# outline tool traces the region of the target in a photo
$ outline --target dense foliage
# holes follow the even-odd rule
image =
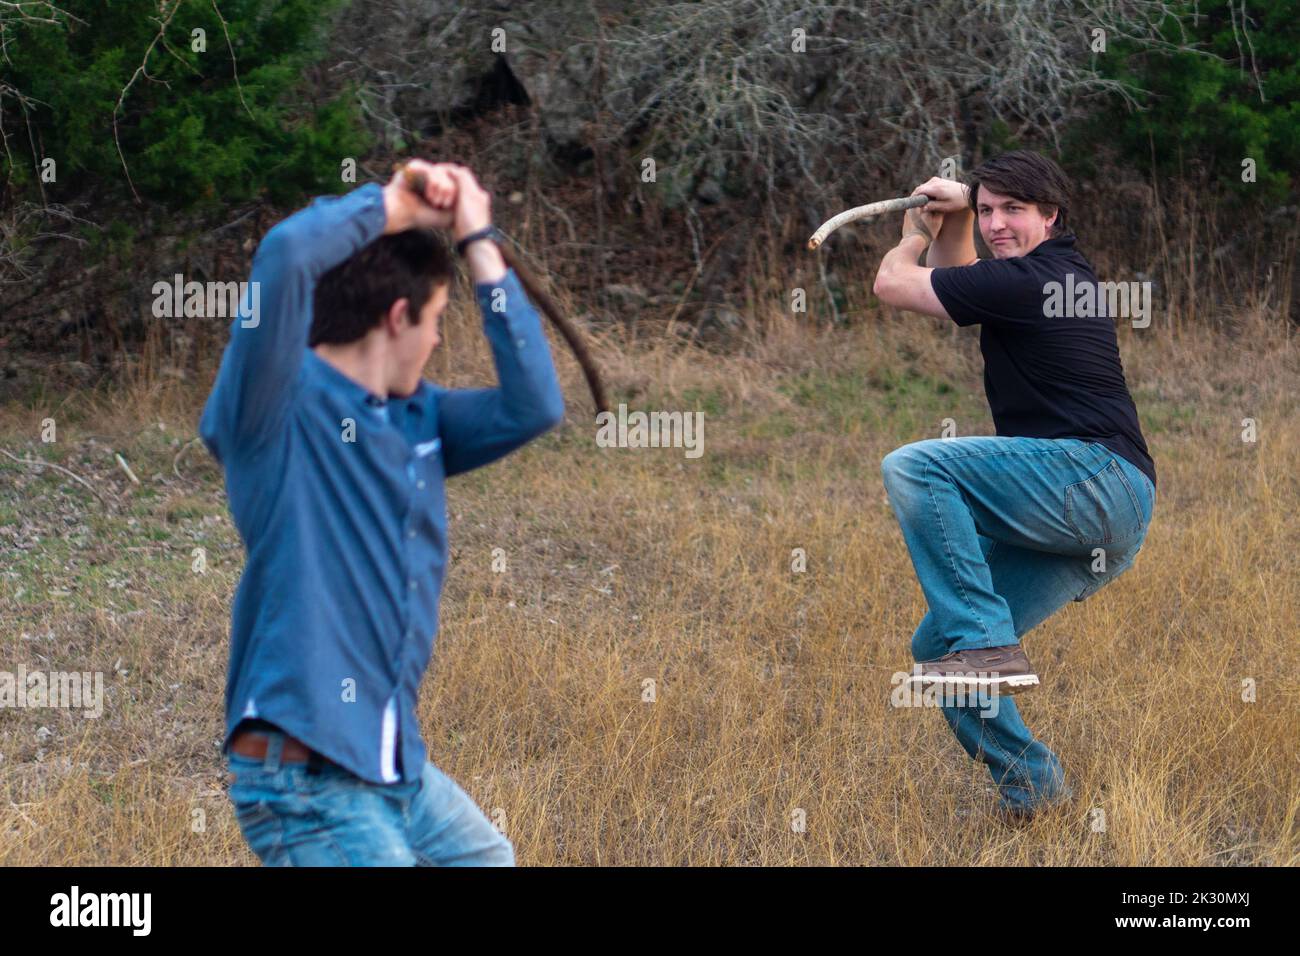
[[[1239,0],[1204,0],[1179,4],[1181,24],[1171,17],[1161,27],[1170,41],[1180,41],[1185,37],[1197,50],[1164,51],[1145,49],[1121,40],[1112,51],[1121,55],[1098,57],[1100,71],[1132,88],[1143,109],[1126,111],[1117,102],[1101,116],[1101,124],[1129,162],[1143,169],[1185,176],[1193,175],[1276,200],[1295,188],[1300,159],[1300,24],[1294,0],[1255,0],[1247,6]],[[1257,184],[1242,183],[1243,159],[1255,160]]]
[[[265,194],[276,201],[339,188],[341,158],[361,155],[368,143],[349,96],[317,100],[303,82],[303,71],[322,54],[339,0],[67,0],[55,6],[24,4],[27,17],[8,13],[3,22],[6,55],[0,97],[6,150],[0,157],[4,179],[23,193],[36,188],[43,159],[55,160],[56,181],[40,184],[47,199],[82,192],[89,185],[106,195],[134,193],[176,208],[207,201],[228,202]]]

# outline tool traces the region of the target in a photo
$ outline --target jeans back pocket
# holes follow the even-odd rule
[[[1081,545],[1104,545],[1128,541],[1139,535],[1143,522],[1142,511],[1128,480],[1124,474],[1117,459],[1113,458],[1093,476],[1066,486],[1064,495],[1065,519]]]

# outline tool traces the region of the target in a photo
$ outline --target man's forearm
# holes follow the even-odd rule
[[[917,232],[906,236],[883,256],[876,276],[875,285],[877,292],[891,278],[902,269],[917,266],[917,261],[927,245],[925,237]]]
[[[499,283],[507,271],[504,260],[498,247],[494,241],[485,239],[473,242],[467,246],[465,255],[473,283]]]
[[[955,212],[945,213],[943,223],[938,235],[928,250],[925,264],[930,267],[963,266],[969,264],[977,258],[973,237],[974,214],[969,208]]]
[[[496,460],[561,421],[564,414],[563,397],[540,318],[513,270],[507,270],[499,283],[483,282],[474,285],[499,381],[497,388],[452,390],[437,388],[438,414],[447,476],[457,474]]]
[[[312,281],[379,237],[384,232],[385,214],[383,190],[376,184],[365,184],[345,194],[317,197],[312,203],[278,223],[263,238],[253,262],[256,270],[259,258],[274,258],[272,268],[277,271],[299,267],[310,275]]]
[[[272,431],[288,403],[309,337],[314,286],[319,277],[383,233],[385,214],[382,191],[377,184],[367,184],[341,196],[318,197],[308,206],[276,224],[260,241],[252,261],[250,292],[231,325],[231,334],[204,417],[204,435],[264,437]]]

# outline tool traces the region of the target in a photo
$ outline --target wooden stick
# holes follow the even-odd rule
[[[808,248],[815,251],[833,231],[848,223],[895,211],[900,211],[925,205],[931,200],[929,196],[911,196],[880,201],[849,209],[835,216],[820,226],[808,241]]]
[[[106,507],[109,503],[102,494],[84,479],[69,469],[55,463],[17,457],[0,448],[0,453],[18,463],[40,468],[50,468],[67,475],[79,483],[94,494]]]
[[[605,389],[600,373],[581,335],[563,315],[554,301],[529,269],[524,266],[508,246],[499,243],[499,249],[506,266],[514,271],[530,298],[552,322],[563,336],[582,369],[598,413],[609,410]],[[424,174],[400,162],[394,165],[394,171],[402,172],[404,183],[421,197],[425,195],[426,182]]]

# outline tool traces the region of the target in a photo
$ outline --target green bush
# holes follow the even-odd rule
[[[81,193],[89,184],[104,194],[137,194],[175,208],[245,200],[264,193],[274,202],[290,202],[306,194],[339,191],[341,159],[361,156],[369,145],[349,90],[325,100],[303,85],[304,71],[323,54],[330,22],[343,0],[113,0],[68,0],[60,5],[71,15],[61,25],[6,19],[9,58],[3,83],[28,98],[31,107],[24,109],[14,94],[0,99],[14,167],[2,172],[30,196],[40,160],[49,156],[57,162],[57,182],[44,186],[47,197]],[[116,123],[121,155],[114,137],[114,109],[129,83]],[[206,50],[195,49],[198,29],[205,32]],[[133,75],[146,62],[147,74]]]
[[[1090,133],[1116,143],[1128,159],[1147,170],[1156,172],[1191,174],[1199,164],[1204,178],[1265,199],[1278,199],[1295,189],[1296,158],[1300,153],[1300,23],[1293,0],[1256,0],[1248,6],[1249,20],[1243,27],[1241,6],[1225,0],[1200,0],[1176,5],[1187,39],[1200,51],[1163,52],[1118,41],[1097,60],[1101,72],[1126,84],[1146,109],[1130,111],[1118,105],[1106,111]],[[1255,159],[1257,184],[1242,183],[1242,160]],[[1171,17],[1161,26],[1165,38],[1175,43],[1184,37]]]

